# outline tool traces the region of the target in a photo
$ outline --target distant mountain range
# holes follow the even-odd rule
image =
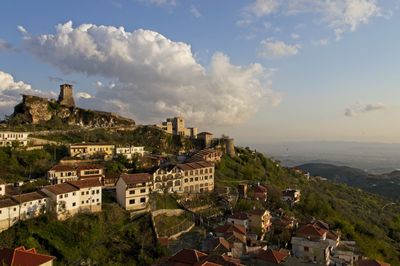
[[[302,170],[308,172],[312,175],[316,176],[320,176],[332,181],[341,183],[345,183],[351,186],[359,188],[369,192],[377,194],[393,200],[400,201],[400,171],[395,171],[383,174],[370,174],[361,169],[345,166],[339,166],[331,164],[321,163],[309,163],[296,166]]]

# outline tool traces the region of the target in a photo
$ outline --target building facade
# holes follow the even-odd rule
[[[47,173],[47,179],[53,184],[60,184],[69,181],[77,180],[78,178],[76,167],[73,165],[69,165],[57,164],[52,167]]]
[[[212,144],[213,136],[213,134],[208,132],[202,132],[198,134],[197,133],[197,138],[201,141],[202,141],[203,148],[210,148]]]
[[[93,157],[97,157],[107,159],[111,159],[114,155],[115,146],[111,144],[95,143],[81,143],[77,144],[71,144],[69,147],[69,155],[72,157],[89,158]]]
[[[186,128],[185,125],[185,121],[183,117],[175,117],[171,118],[167,118],[166,121],[156,126],[162,129],[166,132],[170,134],[188,137],[195,138],[197,138],[197,132],[198,132],[197,128],[193,127]]]
[[[12,146],[13,143],[17,143],[21,146],[27,146],[28,144],[28,133],[21,132],[1,131],[0,132],[0,147]]]
[[[116,149],[116,153],[117,155],[120,154],[124,155],[128,160],[133,160],[131,159],[135,156],[143,157],[145,152],[144,150],[144,146],[129,146],[127,147],[117,147]]]
[[[145,173],[141,173],[139,174],[125,174],[121,175],[116,184],[116,191],[117,201],[124,209],[129,210],[139,210],[147,208],[149,203],[149,196],[151,191],[153,187],[152,180],[152,175]]]

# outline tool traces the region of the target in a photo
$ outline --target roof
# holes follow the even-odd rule
[[[258,254],[257,257],[257,259],[272,263],[278,265],[285,261],[285,260],[288,256],[288,254],[279,251],[268,249],[269,250],[265,250],[261,249]]]
[[[52,193],[56,195],[65,194],[63,193],[68,193],[80,190],[78,188],[72,185],[67,182],[60,184],[47,186],[43,188]]]
[[[267,188],[261,185],[257,185],[255,186],[254,186],[252,190],[257,193],[267,193]]]
[[[213,265],[232,266],[240,266],[243,264],[240,264],[240,259],[234,258],[228,256],[222,255],[210,255],[201,263],[195,264],[196,266],[205,265]],[[205,264],[207,263],[212,263],[210,264]]]
[[[150,174],[146,173],[139,173],[135,174],[123,174],[119,177],[128,185],[134,185],[142,183],[150,182],[152,177]]]
[[[221,237],[217,237],[212,239],[211,238],[210,245],[210,249],[214,251],[215,250],[221,247],[225,248],[228,252],[230,248],[230,245],[228,241],[225,238]]]
[[[239,213],[234,213],[234,214],[228,217],[228,218],[232,219],[241,220],[246,220],[250,217],[248,217],[247,213],[241,212],[237,212]]]
[[[267,210],[257,209],[259,210],[254,210],[247,212],[251,215],[263,216],[267,211],[268,214],[268,211]]]
[[[76,146],[114,146],[113,144],[105,143],[75,143],[70,145],[71,147]]]
[[[323,237],[326,232],[327,234],[327,229],[323,229],[317,226],[312,224],[309,224],[304,226],[298,230],[296,235],[304,237]]]
[[[221,233],[234,232],[242,234],[246,234],[246,228],[243,226],[235,224],[225,224],[227,225],[223,225],[216,228],[215,229],[214,231],[217,233]]]
[[[83,165],[79,165],[75,168],[79,171],[84,170],[99,169],[104,169],[104,166],[97,164],[81,164]]]
[[[185,171],[190,170],[199,169],[208,167],[212,167],[215,165],[209,162],[203,161],[198,161],[196,162],[187,163],[181,164],[177,164],[177,167]]]
[[[31,249],[26,249],[22,246],[14,249],[7,248],[3,248],[0,252],[0,261],[4,262],[6,265],[15,266],[39,266],[43,264],[54,260],[56,257],[52,256],[36,253],[38,252],[33,248]]]
[[[69,165],[57,164],[53,166],[49,171],[74,171],[76,170],[76,166],[74,165]]]
[[[212,133],[208,132],[202,132],[200,133],[196,134],[198,135],[214,135]]]
[[[182,249],[169,258],[167,262],[167,265],[194,265],[199,262],[200,262],[207,257],[207,254],[194,249]]]
[[[39,191],[40,192],[34,192],[17,195],[12,196],[13,200],[14,200],[19,203],[23,203],[32,201],[36,200],[40,200],[46,198],[46,195],[43,193]]]
[[[84,188],[95,187],[101,187],[102,185],[98,178],[92,178],[94,177],[90,178],[86,178],[73,181],[66,182],[73,186],[80,189]]]
[[[7,198],[5,199],[1,199],[0,202],[0,208],[4,208],[14,206],[18,206],[18,203],[15,201],[11,199]]]
[[[358,261],[358,266],[390,266],[390,264],[376,260],[369,259],[367,260],[362,260]]]

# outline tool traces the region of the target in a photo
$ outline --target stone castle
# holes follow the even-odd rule
[[[75,102],[73,96],[73,86],[69,84],[64,84],[60,85],[60,92],[58,100],[58,103],[64,106],[71,107],[75,107]]]

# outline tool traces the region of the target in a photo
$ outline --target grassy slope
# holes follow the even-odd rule
[[[302,190],[302,202],[292,211],[301,219],[306,220],[312,216],[323,219],[341,230],[344,238],[356,240],[362,252],[366,255],[389,262],[393,265],[400,265],[400,205],[390,205],[383,208],[389,201],[375,195],[341,184],[336,184],[329,181],[321,181],[314,179],[308,181],[303,177],[289,170],[279,166],[259,153],[253,154],[250,150],[240,149],[238,158],[232,159],[225,157],[216,172],[218,183],[222,184],[235,185],[244,180],[259,181],[278,188],[294,187]]]

